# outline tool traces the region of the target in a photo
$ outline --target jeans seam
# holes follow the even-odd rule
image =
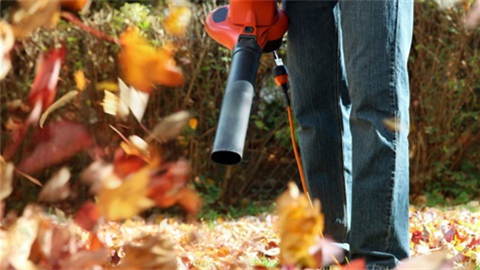
[[[391,170],[392,173],[391,178],[391,189],[392,191],[389,200],[389,207],[387,232],[387,236],[385,240],[385,251],[388,252],[390,240],[392,236],[391,234],[393,221],[392,220],[393,205],[392,202],[394,198],[395,182],[395,178],[396,154],[396,143],[398,140],[399,132],[394,131],[394,136],[392,144],[393,150],[393,164]],[[391,62],[390,60],[391,67],[390,78],[392,82],[395,82],[395,79],[398,75],[395,68],[394,69],[396,59],[397,35],[399,15],[399,1],[397,0],[395,4],[395,9],[394,16],[395,16],[393,45],[391,48]],[[395,123],[398,123],[398,116],[397,109],[398,105],[397,98],[397,94],[395,90],[396,84],[392,83],[390,87],[391,101],[392,102],[393,116]]]
[[[338,17],[334,18],[337,20],[336,25],[335,31],[336,45],[335,70],[334,87],[336,103],[336,112],[337,120],[340,124],[339,127],[341,136],[343,136],[344,129],[343,126],[343,122],[340,105],[339,90],[339,84],[340,76],[339,78],[340,70],[339,72],[340,60],[340,54],[339,33],[338,35],[340,25],[340,21]],[[344,172],[344,161],[343,140],[344,139],[340,138],[340,153],[339,157],[340,161],[341,180],[340,178],[342,189],[342,198],[344,203],[347,204],[346,186]],[[348,216],[347,207],[344,206],[344,217],[343,217],[345,224],[343,231],[342,239],[343,243],[347,241],[347,236],[348,230],[347,226],[348,222]]]

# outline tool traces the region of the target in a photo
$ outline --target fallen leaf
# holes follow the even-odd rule
[[[190,118],[190,114],[186,111],[180,111],[169,116],[155,126],[152,132],[145,140],[148,143],[155,139],[161,142],[165,142],[175,138],[182,130],[188,122]]]
[[[56,173],[53,176],[45,185],[42,189],[39,194],[39,201],[44,202],[54,202],[63,200],[67,198],[70,194],[70,188],[68,184],[69,180],[70,180],[71,174],[67,167],[63,167]]]
[[[50,125],[43,129],[37,130],[36,134],[32,137],[32,141],[35,142],[35,147],[32,153],[18,165],[18,168],[25,173],[32,174],[38,172],[47,167],[54,165],[67,159],[75,154],[79,151],[92,145],[93,142],[91,137],[84,127],[77,123],[62,121]]]
[[[84,250],[76,253],[59,262],[61,269],[69,269],[88,270],[95,269],[99,270],[104,269],[103,266],[107,263],[108,259],[108,251],[103,248],[101,249],[92,251],[88,250]]]
[[[12,185],[13,179],[14,166],[13,163],[5,161],[1,155],[0,158],[0,179],[1,177],[0,184],[0,201],[2,201],[6,198],[12,193],[13,189]]]
[[[15,40],[13,33],[13,31],[11,27],[6,21],[0,20],[0,59],[1,63],[0,68],[0,81],[5,78],[11,68],[10,52],[13,47]]]
[[[67,93],[50,106],[45,111],[41,116],[39,123],[39,125],[42,129],[45,121],[48,116],[49,115],[54,111],[62,107],[67,104],[74,99],[78,95],[78,91],[73,90]]]
[[[177,260],[173,249],[174,247],[173,243],[168,238],[160,237],[147,236],[142,239],[139,239],[140,244],[128,244],[123,247],[126,256],[122,258],[119,264],[114,267],[114,269],[151,269],[166,270],[177,269]]]
[[[129,176],[120,186],[109,188],[107,182],[99,192],[98,197],[98,205],[101,215],[112,221],[130,218],[149,208],[154,205],[153,201],[147,198],[147,190],[150,174],[150,169],[148,166]]]
[[[120,37],[122,48],[119,57],[120,66],[126,83],[141,91],[149,93],[153,90],[154,84],[160,84],[168,86],[179,86],[183,84],[184,80],[181,70],[177,67],[174,59],[170,52],[164,49],[160,49],[152,47],[145,38],[141,37],[138,27],[129,27]]]
[[[55,26],[59,20],[60,4],[59,0],[38,0],[34,1],[28,0],[17,0],[18,8],[13,13],[11,20],[13,31],[16,38],[22,39],[28,36],[38,28]]]

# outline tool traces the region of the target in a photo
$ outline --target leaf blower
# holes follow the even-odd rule
[[[284,35],[288,28],[288,18],[285,12],[277,7],[275,0],[231,0],[230,4],[216,9],[209,14],[206,20],[206,29],[209,36],[232,51],[230,72],[228,77],[211,157],[214,162],[226,165],[234,165],[239,163],[242,158],[254,92],[254,87],[257,71],[262,53],[272,52],[280,47]],[[286,68],[276,70],[278,79],[286,75]]]

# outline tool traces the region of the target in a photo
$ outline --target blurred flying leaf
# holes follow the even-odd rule
[[[174,245],[170,240],[164,237],[155,236],[147,236],[137,241],[141,244],[128,244],[123,247],[125,253],[125,257],[123,257],[118,265],[112,269],[151,269],[166,270],[177,269],[177,262],[174,250]]]
[[[23,212],[23,215],[17,221],[8,231],[8,239],[6,244],[8,247],[8,253],[0,255],[3,257],[0,264],[8,264],[9,267],[1,269],[36,269],[34,263],[29,259],[32,245],[37,237],[40,220],[39,214],[42,211],[40,207],[32,205],[27,205]]]
[[[189,2],[185,0],[178,1],[178,0],[174,1],[172,0],[168,2],[170,2],[169,13],[167,17],[164,22],[165,24],[165,30],[170,34],[177,36],[183,36],[186,32],[187,28],[190,23],[192,15],[191,8],[190,10]]]
[[[67,198],[70,194],[70,188],[68,184],[69,180],[70,180],[71,174],[67,167],[62,167],[58,172],[54,174],[52,178],[46,183],[42,189],[39,194],[39,201],[44,202],[54,202],[63,200]]]
[[[453,260],[447,258],[448,250],[443,250],[438,252],[437,252],[423,256],[418,256],[413,258],[402,260],[401,264],[396,268],[393,269],[395,270],[419,269],[423,269],[442,270],[453,269]]]
[[[155,126],[152,132],[145,140],[148,143],[155,139],[161,142],[165,142],[175,138],[178,135],[188,122],[190,118],[190,114],[186,111],[180,111],[169,116],[165,118],[165,119]]]
[[[344,259],[344,250],[331,240],[319,237],[317,237],[317,240],[314,246],[309,249],[309,252],[316,261],[317,267],[326,266],[336,263],[342,263]]]
[[[130,176],[118,186],[108,187],[108,180],[98,194],[98,204],[101,215],[112,221],[120,220],[130,218],[149,208],[154,205],[153,201],[147,198],[147,189],[149,181],[150,172],[150,168],[147,166]]]
[[[131,109],[130,110],[139,123],[141,121],[146,109],[149,97],[148,93],[141,92],[137,90],[132,86],[128,87],[119,77],[118,81],[120,93],[120,106],[123,108]]]
[[[181,70],[177,67],[174,59],[170,51],[163,49],[155,48],[150,45],[146,39],[140,36],[139,28],[133,27],[129,27],[120,37],[122,49],[119,55],[119,60],[124,78],[126,83],[143,92],[151,92],[155,84],[160,84],[168,86],[178,86],[183,84],[184,80]]]
[[[57,100],[57,101],[47,108],[40,118],[39,125],[42,129],[45,121],[48,116],[49,115],[54,111],[62,107],[67,104],[74,99],[78,95],[78,91],[74,90],[72,90]]]
[[[28,0],[17,0],[17,9],[13,13],[11,17],[11,22],[15,38],[21,39],[25,38],[38,28],[55,26],[59,20],[60,16],[60,2],[57,0],[38,0],[34,1]]]
[[[195,215],[199,211],[201,204],[200,197],[193,191],[187,188],[186,185],[188,181],[189,173],[189,163],[185,160],[181,159],[176,162],[164,164],[158,171],[158,173],[153,175],[150,182],[149,187],[148,197],[155,201],[156,205],[160,207],[165,208],[178,204],[184,208],[190,214]]]
[[[472,28],[474,28],[480,25],[480,0],[475,0],[469,11],[467,15],[466,14],[465,23],[466,27],[474,29]]]
[[[13,33],[13,31],[11,27],[6,21],[0,20],[0,59],[1,63],[0,68],[0,81],[5,78],[9,71],[11,67],[10,52],[13,47],[15,39]]]
[[[125,120],[128,115],[128,111],[122,110],[124,109],[120,107],[120,98],[116,95],[106,90],[104,90],[104,98],[102,103],[101,104],[105,113],[110,115],[117,116],[121,119]]]
[[[309,267],[318,267],[319,262],[312,255],[309,250],[316,244],[317,240],[322,234],[324,226],[324,217],[320,210],[320,202],[315,200],[312,207],[306,197],[299,191],[297,186],[291,181],[288,186],[288,190],[281,194],[277,200],[277,211],[279,216],[278,225],[281,241],[279,246],[281,250],[280,257],[280,263],[283,265],[297,265]]]
[[[103,186],[103,182],[107,179],[113,175],[114,168],[113,164],[108,163],[102,160],[98,160],[90,164],[87,168],[83,170],[80,176],[80,180],[84,183],[90,186],[90,194],[97,194]]]
[[[76,86],[79,91],[83,91],[85,88],[87,84],[87,80],[83,71],[81,70],[77,70],[74,74],[74,78],[76,85]]]
[[[106,91],[114,92],[118,91],[119,85],[118,87],[118,83],[111,81],[102,81],[95,84],[95,86],[97,91],[103,91],[108,90]]]
[[[59,78],[60,70],[66,54],[66,49],[63,45],[59,48],[54,48],[45,53],[40,55],[37,61],[35,78],[28,98],[28,103],[35,110],[38,106],[40,111],[43,111],[51,105],[55,99],[57,83]]]
[[[28,117],[20,127],[12,132],[11,136],[12,140],[11,143],[7,144],[3,153],[4,158],[8,160],[16,151],[22,142],[31,124],[39,120],[41,114],[45,109],[51,105],[55,98],[56,92],[56,88],[61,66],[65,56],[65,48],[62,44],[62,47],[52,49],[45,53],[40,55],[37,61],[35,78],[28,98],[28,104],[32,109]]]
[[[19,169],[29,174],[36,173],[49,166],[51,166],[63,161],[77,153],[79,151],[92,145],[93,141],[90,135],[83,126],[77,123],[63,121],[55,123],[37,131],[33,136],[31,140],[35,142],[35,147],[32,153],[18,165]]]
[[[140,157],[144,160],[149,161],[151,157],[149,146],[143,139],[135,135],[133,135],[129,137],[129,143],[123,142],[119,145],[124,151],[127,155],[134,155]]]
[[[13,178],[14,167],[13,163],[9,162],[6,162],[2,156],[0,156],[0,179],[1,177],[0,184],[0,201],[2,201],[10,195],[13,190],[12,184]]]

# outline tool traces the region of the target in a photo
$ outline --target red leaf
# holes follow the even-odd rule
[[[54,48],[43,54],[38,59],[37,70],[28,100],[29,104],[33,108],[37,102],[42,102],[42,111],[43,111],[52,104],[55,98],[58,79],[59,77],[60,69],[65,57],[66,51],[65,47],[63,45],[59,48]]]
[[[130,174],[136,172],[146,165],[146,162],[141,158],[137,156],[131,155],[127,155],[122,149],[118,149],[115,153],[114,161],[113,162],[114,168],[114,172],[118,177],[122,179],[129,175]]]
[[[148,197],[154,200],[159,207],[169,207],[173,205],[179,201],[181,197],[181,193],[188,179],[189,166],[187,162],[183,160],[180,160],[175,163],[167,164],[165,166],[167,171],[161,174],[153,176],[150,182],[149,193]]]
[[[81,124],[64,121],[53,124],[43,129],[37,131],[32,140],[37,144],[35,148],[29,157],[22,161],[18,166],[20,170],[26,173],[31,174],[38,172],[47,167],[54,165],[67,159],[79,151],[92,145],[92,138]]]
[[[100,213],[98,208],[96,204],[92,202],[85,202],[78,211],[74,219],[77,224],[82,228],[88,231],[91,231],[95,226],[99,217],[100,217]]]

